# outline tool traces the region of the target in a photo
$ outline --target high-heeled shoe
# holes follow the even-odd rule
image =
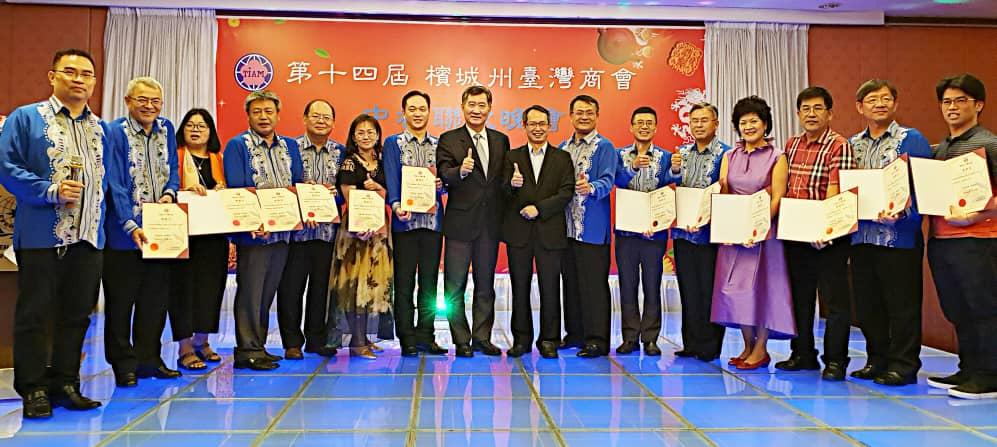
[[[727,364],[731,366],[736,366],[743,363],[745,359],[740,357],[731,357],[728,362]]]
[[[373,360],[377,359],[377,357],[373,351],[371,350],[369,346],[365,346],[361,347],[350,347],[350,357],[358,357],[366,359]]]
[[[753,363],[742,361],[739,365],[735,365],[736,369],[741,370],[753,370],[764,367],[768,366],[771,360],[771,358],[767,352],[764,357],[758,361]]]

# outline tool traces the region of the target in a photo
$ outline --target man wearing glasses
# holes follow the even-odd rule
[[[997,399],[997,328],[997,202],[993,194],[984,210],[967,214],[953,208],[947,217],[932,216],[932,235],[928,245],[928,258],[942,309],[947,319],[954,324],[959,342],[959,372],[948,377],[928,377],[928,384],[934,387],[947,389],[950,396],[968,399]],[[985,149],[992,191],[997,191],[997,136],[979,124],[979,117],[985,107],[986,91],[983,83],[970,73],[942,79],[935,88],[943,117],[949,127],[949,136],[934,149],[934,159],[945,160],[956,157],[981,148]]]
[[[163,379],[180,377],[180,372],[167,368],[160,357],[161,345],[160,340],[165,323],[169,300],[170,262],[163,260],[143,260],[141,247],[147,243],[142,226],[142,203],[174,203],[179,186],[178,161],[174,127],[168,120],[160,116],[163,104],[163,89],[159,82],[150,77],[138,77],[129,82],[125,99],[128,115],[113,122],[110,126],[113,149],[113,167],[108,176],[112,198],[105,227],[109,247],[104,258],[105,325],[104,330],[105,357],[114,371],[117,387],[132,387],[137,385],[137,379],[152,377]]]
[[[304,351],[330,357],[336,354],[335,347],[326,347],[326,326],[328,306],[328,285],[336,232],[340,224],[334,223],[320,223],[306,219],[305,228],[293,234],[277,296],[277,315],[282,344],[285,350],[284,357],[289,360],[303,360],[302,346]],[[336,180],[344,146],[329,137],[335,126],[335,110],[329,101],[321,99],[309,101],[304,110],[305,134],[297,139],[302,162],[304,182],[323,185],[336,195]],[[307,305],[302,305],[307,284]],[[303,307],[304,311],[304,332],[301,331]],[[337,195],[337,204],[342,203]],[[336,319],[334,311],[331,318]]]
[[[18,199],[13,244],[19,266],[18,297],[14,318],[14,388],[23,399],[23,416],[31,419],[52,417],[52,404],[72,410],[87,410],[100,407],[101,403],[81,396],[79,385],[80,352],[89,322],[89,314],[97,302],[105,237],[103,226],[107,188],[105,177],[111,152],[108,127],[87,106],[96,82],[93,58],[86,52],[75,48],[56,52],[47,78],[53,89],[52,96],[45,101],[20,107],[8,117],[0,141],[0,183]]]
[[[513,345],[507,352],[508,357],[518,357],[532,351],[533,329],[530,293],[535,259],[540,292],[540,329],[536,344],[543,358],[556,358],[560,334],[560,297],[559,278],[563,253],[567,247],[565,207],[574,195],[574,168],[567,152],[555,149],[547,142],[551,123],[548,110],[537,104],[525,109],[522,119],[529,143],[508,153],[503,171],[503,187],[508,201],[503,224],[503,239],[506,243],[512,287],[512,322]]]
[[[567,233],[571,247],[565,251],[563,270],[565,336],[560,348],[580,347],[577,357],[594,358],[607,355],[609,350],[610,314],[610,294],[608,282],[610,263],[611,224],[610,193],[613,187],[618,158],[614,145],[596,131],[600,107],[596,99],[587,95],[579,95],[572,99],[569,106],[574,133],[559,147],[570,155],[575,169],[574,195],[566,211]]]

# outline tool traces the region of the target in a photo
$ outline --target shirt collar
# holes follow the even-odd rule
[[[636,142],[629,146],[628,151],[629,153],[636,154],[637,154],[638,151],[637,144]],[[649,146],[648,151],[649,154],[661,149],[653,143]]]
[[[305,149],[313,148],[317,151],[324,149],[331,151],[333,141],[331,138],[327,139],[325,144],[320,146],[311,141],[306,132],[303,136],[303,140],[308,144],[305,145]]]
[[[968,139],[977,133],[982,127],[978,124],[977,125],[958,136],[954,137],[949,136],[945,140],[950,143],[963,140]]]
[[[587,144],[592,144],[599,136],[598,131],[594,129],[594,130],[580,140],[584,141]],[[577,134],[573,132],[571,139],[572,142],[577,143],[578,141]]]
[[[145,135],[145,130],[141,124],[129,115],[127,119],[128,124],[131,129],[136,133]],[[148,136],[155,133],[159,132],[159,120],[157,117],[153,122],[151,130]]]
[[[764,137],[764,141],[766,142],[766,145],[755,149],[756,150],[752,152],[759,152],[757,151],[762,150],[771,149],[775,147],[773,145],[774,141],[774,137]],[[735,144],[735,149],[747,154],[746,145],[744,139],[739,139]],[[802,137],[805,138],[805,135]]]
[[[411,132],[406,128],[403,133],[404,140],[408,142],[412,142],[422,144],[432,140],[431,135],[427,132],[424,137],[422,141],[419,141],[418,137]],[[474,134],[468,126],[468,130],[473,137]],[[484,130],[481,134],[485,134]]]
[[[885,132],[879,137],[881,138],[885,136],[893,136],[896,132],[900,130],[900,126],[894,119],[887,128]],[[872,140],[876,140],[870,135],[870,130],[868,127],[862,132],[861,136],[862,138]]]
[[[546,151],[548,147],[548,143],[546,142],[540,147],[539,151],[539,155],[545,155]],[[538,155],[535,152],[534,148],[531,144],[527,143],[528,150],[531,156],[532,155]]]
[[[483,128],[480,132],[476,132],[467,125],[465,123],[465,126],[467,130],[471,136],[473,141],[474,136],[479,134],[483,136],[487,143],[487,127]]]
[[[51,105],[56,112],[57,113],[63,113],[68,117],[72,118],[71,113],[67,107],[54,95],[52,95],[49,100]],[[87,116],[92,112],[88,104],[85,104],[83,111],[79,118],[83,118]]]
[[[829,126],[819,137],[814,143],[821,145],[825,144],[828,139],[833,138],[832,134],[835,132]],[[811,144],[807,138],[806,131],[797,136],[799,137],[804,144]]]
[[[721,153],[722,146],[718,137],[714,136],[710,143],[708,144],[704,153],[709,153],[715,155]],[[698,143],[693,142],[691,146],[692,150],[698,153]]]
[[[252,129],[251,128],[247,131],[254,145],[259,146],[265,146],[271,148],[280,144],[280,136],[275,133],[274,138],[273,144],[269,146],[266,145],[266,140]]]

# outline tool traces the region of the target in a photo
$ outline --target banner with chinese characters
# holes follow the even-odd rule
[[[509,134],[513,148],[526,143],[521,121],[522,109],[537,103],[551,110],[551,143],[558,144],[572,134],[568,106],[574,96],[585,93],[600,101],[599,132],[619,147],[631,144],[630,115],[638,106],[651,106],[658,112],[657,144],[670,150],[691,140],[687,113],[692,104],[704,100],[703,28],[663,28],[427,23],[278,19],[220,18],[217,59],[217,102],[219,133],[223,142],[247,128],[244,99],[251,90],[266,89],[276,92],[283,101],[278,133],[298,137],[303,131],[303,108],[308,101],[319,97],[333,102],[337,118],[333,138],[343,143],[351,120],[360,113],[369,113],[379,120],[386,136],[403,130],[400,99],[408,90],[417,89],[429,93],[432,99],[431,133],[436,135],[463,124],[460,103],[461,91],[474,84],[489,86],[495,96],[488,126]]]

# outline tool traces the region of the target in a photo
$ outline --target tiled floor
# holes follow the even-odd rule
[[[922,352],[924,368],[918,384],[895,389],[853,379],[840,383],[822,382],[815,372],[785,373],[773,369],[741,373],[720,362],[705,363],[673,356],[681,342],[679,313],[666,313],[661,343],[666,353],[660,358],[615,355],[597,360],[577,359],[570,350],[557,360],[544,360],[536,354],[518,359],[483,357],[455,360],[453,356],[400,358],[396,343],[385,342],[386,352],[376,361],[350,359],[344,352],[332,359],[309,356],[303,361],[284,361],[279,370],[263,373],[231,369],[232,325],[223,321],[224,334],[218,342],[226,361],[204,374],[188,374],[177,380],[143,380],[137,389],[117,389],[103,357],[100,318],[96,319],[87,340],[83,392],[105,403],[99,411],[73,413],[61,409],[48,421],[22,421],[19,401],[0,401],[0,446],[352,446],[655,446],[659,445],[804,446],[808,447],[860,445],[965,447],[997,444],[997,401],[960,401],[923,384],[927,374],[954,372],[956,357],[927,347]],[[864,365],[864,342],[858,330],[853,330],[851,371]],[[495,342],[508,347],[508,312],[498,312]],[[728,330],[724,359],[740,350],[740,333]],[[773,358],[786,358],[788,342],[772,342]],[[164,357],[175,362],[175,344],[164,345]],[[440,320],[441,342],[449,343],[445,321]],[[280,352],[277,334],[270,339],[273,352]],[[619,343],[618,314],[613,329]]]

